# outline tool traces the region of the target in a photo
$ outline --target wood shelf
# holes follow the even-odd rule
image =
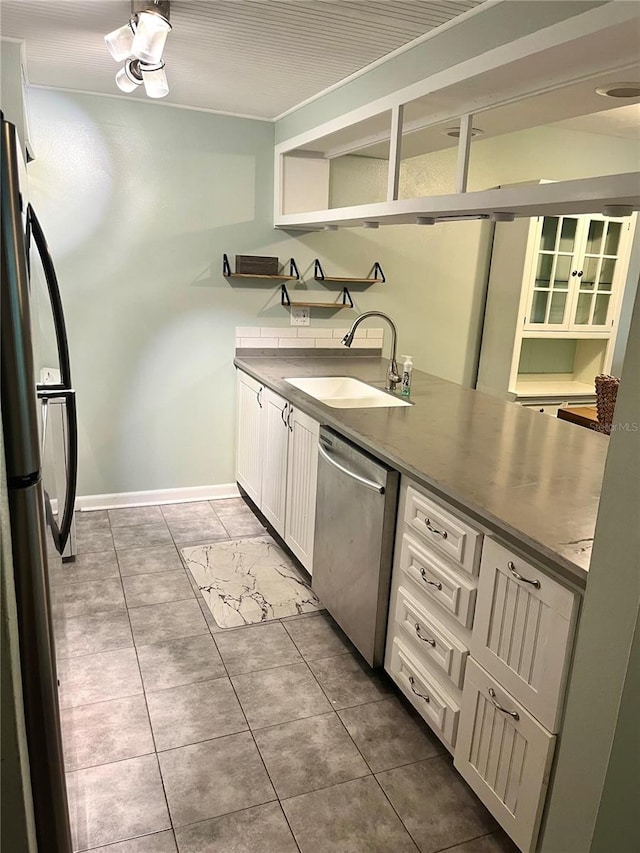
[[[330,282],[340,282],[363,283],[369,284],[384,283],[385,280],[380,278],[362,278],[350,277],[314,276],[315,281]]]
[[[330,303],[308,302],[291,301],[286,307],[307,307],[312,308],[335,309],[351,308],[351,305],[340,303]]]
[[[231,278],[254,279],[262,279],[283,281],[284,280],[298,280],[298,277],[294,275],[284,275],[286,274],[278,275],[252,274],[230,273],[224,277]]]
[[[267,280],[274,281],[298,281],[300,277],[299,271],[294,258],[289,259],[289,274],[284,273],[275,275],[271,274],[237,273],[232,272],[227,253],[223,254],[223,274],[226,278],[241,279]]]
[[[379,262],[374,262],[372,269],[372,276],[358,277],[326,276],[320,261],[317,257],[314,261],[314,280],[322,282],[344,282],[368,284],[386,283],[386,278]]]
[[[354,307],[352,299],[348,289],[344,287],[342,293],[342,302],[335,302],[331,303],[323,302],[314,302],[291,300],[286,285],[282,284],[281,289],[281,305],[288,308],[295,307],[321,308],[324,309],[341,309],[348,308],[350,309]]]

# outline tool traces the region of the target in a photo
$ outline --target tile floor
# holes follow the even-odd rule
[[[383,675],[371,675],[324,610],[234,629],[220,629],[180,559],[178,547],[264,534],[265,530],[241,499],[85,513],[78,515],[78,556],[75,564],[53,568],[52,591],[70,808],[75,850],[120,853],[414,853],[509,853],[516,850],[452,767],[450,756]]]

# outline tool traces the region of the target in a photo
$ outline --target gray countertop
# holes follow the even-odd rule
[[[586,583],[608,442],[606,436],[415,370],[412,383],[411,407],[371,409],[339,409],[326,406],[285,382],[286,377],[350,375],[383,389],[388,361],[377,357],[347,356],[243,357],[240,353],[233,363],[321,423],[335,429],[377,457],[435,491],[501,535],[508,542],[520,546],[565,578],[583,587]]]

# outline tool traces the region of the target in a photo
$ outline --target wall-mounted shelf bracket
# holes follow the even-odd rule
[[[379,262],[375,262],[369,276],[365,277],[340,277],[326,276],[320,261],[317,257],[314,261],[314,277],[316,281],[335,282],[374,283],[386,283],[386,278]]]
[[[348,288],[344,287],[342,291],[342,302],[327,303],[323,302],[291,301],[286,285],[282,283],[281,288],[281,305],[285,307],[306,307],[313,308],[334,309],[353,308],[354,304],[350,294]]]
[[[232,272],[229,260],[226,252],[223,256],[223,275],[228,278],[258,279],[281,280],[300,280],[300,274],[294,258],[289,259],[289,269],[288,274],[268,275],[259,274],[237,273]]]

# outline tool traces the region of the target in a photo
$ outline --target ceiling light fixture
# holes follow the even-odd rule
[[[131,16],[129,22],[105,36],[105,42],[113,58],[118,62],[125,61],[124,65],[117,73],[115,79],[120,90],[128,94],[134,92],[140,85],[144,85],[147,96],[151,98],[161,98],[166,96],[169,91],[162,55],[170,28],[170,0],[131,0]]]
[[[619,82],[596,88],[595,92],[601,96],[618,99],[636,99],[640,98],[640,82]]]
[[[444,130],[445,135],[450,136],[448,137],[459,139],[460,137],[460,127],[454,126],[455,127],[450,127]],[[484,131],[478,128],[472,127],[471,132],[471,136],[474,137],[480,135],[484,133]]]

